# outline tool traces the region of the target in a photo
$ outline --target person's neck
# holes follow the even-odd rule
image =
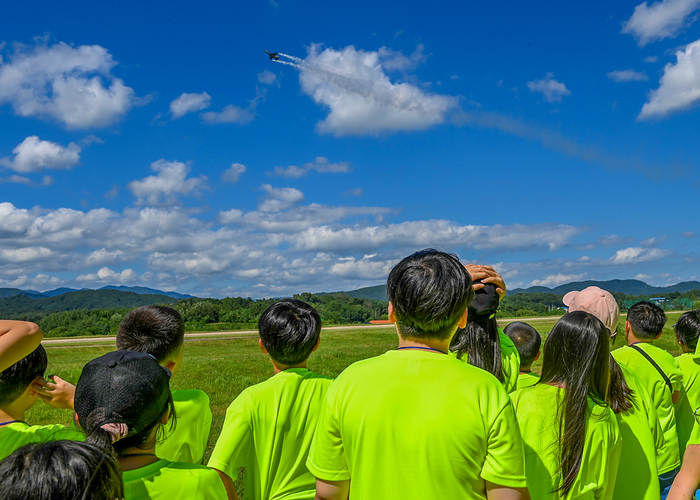
[[[0,423],[4,422],[19,421],[24,421],[25,417],[26,409],[18,407],[17,402],[15,402],[0,409]]]
[[[696,351],[696,349],[692,348],[690,348],[687,346],[683,344],[680,344],[682,349],[683,354],[690,353],[694,354]]]
[[[283,371],[293,368],[307,368],[307,364],[308,360],[306,360],[301,363],[294,365],[286,365],[282,364],[271,358],[273,366],[274,373],[275,375]]]
[[[141,468],[157,462],[159,459],[155,454],[155,446],[145,449],[134,447],[129,448],[123,451],[119,455],[119,460],[123,471],[133,470]]]
[[[399,348],[410,348],[437,351],[447,353],[449,349],[451,338],[443,340],[429,339],[406,339],[400,336],[399,337]]]
[[[629,332],[627,335],[627,339],[628,345],[630,345],[638,343],[643,343],[652,344],[652,343],[654,339],[641,339],[635,336],[633,332]]]

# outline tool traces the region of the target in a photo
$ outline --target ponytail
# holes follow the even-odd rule
[[[462,359],[466,354],[468,363],[492,374],[501,382],[505,381],[502,364],[500,342],[496,318],[490,318],[483,322],[469,322],[464,329],[458,329],[449,349],[457,353],[457,358]]]

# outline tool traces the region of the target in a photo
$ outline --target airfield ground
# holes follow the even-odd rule
[[[261,353],[258,346],[258,338],[255,331],[221,332],[201,334],[187,334],[184,363],[171,383],[173,389],[198,388],[209,394],[214,417],[205,462],[208,458],[220,432],[228,405],[242,390],[273,375],[268,357]],[[323,328],[321,346],[309,359],[309,368],[313,371],[325,375],[335,377],[346,367],[353,362],[380,354],[396,347],[397,338],[393,325],[337,327]],[[77,382],[82,368],[88,361],[114,349],[114,338],[102,338],[64,339],[46,339],[44,343],[49,357],[49,366],[47,374],[55,374],[73,383]],[[72,411],[51,409],[43,403],[39,403],[27,413],[27,420],[30,424],[69,423],[72,417]],[[670,312],[663,336],[654,344],[666,349],[675,356],[681,353],[675,339],[672,328],[681,312]],[[523,318],[542,334],[544,340],[556,322],[556,317],[542,318]],[[519,319],[498,320],[501,327]],[[614,347],[626,344],[621,334]],[[539,373],[541,364],[537,362],[533,368]],[[624,326],[624,317],[620,320]]]

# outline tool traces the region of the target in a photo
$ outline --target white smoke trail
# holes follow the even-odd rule
[[[289,65],[303,71],[307,71],[315,76],[320,80],[350,92],[361,96],[368,101],[371,101],[382,106],[392,107],[404,110],[430,114],[431,110],[425,108],[424,103],[405,99],[397,92],[383,86],[378,86],[372,81],[359,79],[349,75],[334,72],[328,69],[306,61],[300,58],[282,53],[277,54],[294,62],[278,60],[273,61],[282,64]]]

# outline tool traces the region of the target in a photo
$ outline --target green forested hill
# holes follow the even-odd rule
[[[48,313],[81,309],[85,310],[130,308],[152,304],[167,304],[176,303],[177,299],[161,295],[149,295],[113,290],[83,290],[46,298],[31,298],[24,295],[16,295],[8,297],[0,298],[0,318],[15,318],[33,313]]]

